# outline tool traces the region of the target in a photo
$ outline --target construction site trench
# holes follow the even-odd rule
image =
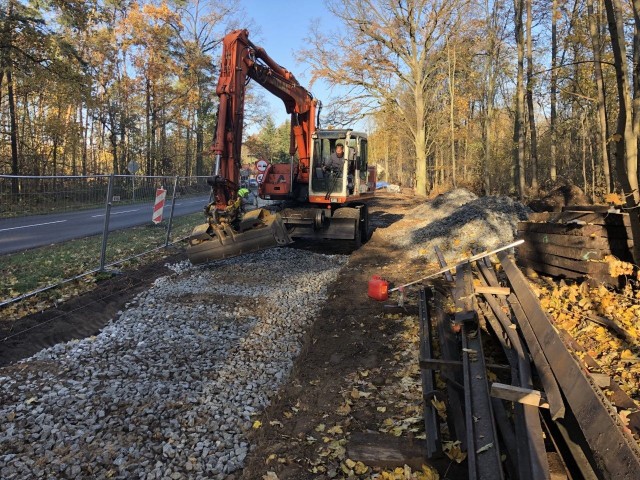
[[[480,197],[460,188],[430,200],[399,194],[382,193],[369,201],[371,239],[353,253],[330,244],[294,244],[193,268],[181,252],[140,272],[125,274],[55,310],[25,318],[11,329],[26,332],[0,345],[0,478],[288,479],[373,478],[470,479],[467,456],[456,433],[448,427],[443,392],[424,400],[421,364],[420,283],[383,303],[367,297],[367,282],[376,274],[397,285],[420,278],[439,267],[435,246],[450,264],[473,253],[513,242],[519,221],[527,219],[530,210],[507,197]],[[439,411],[440,454],[425,458],[425,405]],[[487,364],[500,366],[491,382],[502,382],[507,361],[497,341],[486,340],[484,354]],[[446,392],[445,377],[437,376],[435,390]],[[500,445],[478,445],[478,455]],[[377,461],[366,462],[367,452],[376,451]],[[549,455],[552,472],[560,470]],[[507,478],[519,478],[508,467]],[[435,290],[447,288],[438,279]],[[497,460],[508,464],[507,454]]]

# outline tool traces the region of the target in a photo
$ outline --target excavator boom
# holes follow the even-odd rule
[[[310,93],[300,85],[291,72],[278,65],[262,48],[255,45],[248,39],[248,30],[236,30],[224,36],[219,78],[216,90],[219,100],[217,124],[213,147],[215,162],[213,174],[208,181],[212,188],[211,203],[205,207],[208,222],[195,228],[190,238],[187,253],[192,263],[201,263],[271,247],[285,245],[292,242],[280,216],[264,210],[244,215],[241,221],[237,211],[241,204],[237,197],[240,177],[242,136],[243,132],[245,92],[248,81],[252,79],[283,101],[287,112],[291,115],[291,155],[298,153],[300,160],[295,176],[297,181],[308,183],[311,142],[312,134],[315,129],[315,118],[317,102]],[[289,190],[294,182],[288,182]]]
[[[219,79],[216,90],[219,100],[217,123],[212,150],[215,158],[213,173],[208,182],[212,188],[211,202],[205,207],[206,223],[195,228],[190,238],[187,253],[192,263],[202,263],[262,249],[292,243],[290,234],[299,238],[350,240],[356,247],[368,237],[368,214],[365,204],[346,200],[367,191],[366,135],[348,130],[317,130],[318,116],[321,106],[308,90],[301,86],[293,74],[278,64],[260,47],[250,42],[248,30],[236,30],[226,35],[223,40]],[[246,86],[251,79],[283,101],[286,110],[291,116],[290,149],[291,162],[287,164],[269,164],[259,187],[259,196],[264,199],[294,201],[302,208],[287,208],[280,214],[261,209],[242,215],[239,191]],[[348,143],[349,157],[344,159],[342,170],[329,173],[322,162],[340,142],[343,147]],[[299,162],[293,162],[296,154]]]

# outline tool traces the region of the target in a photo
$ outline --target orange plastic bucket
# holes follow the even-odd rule
[[[383,301],[388,299],[388,294],[389,282],[383,279],[377,275],[373,275],[368,284],[368,295],[369,297],[379,301]]]

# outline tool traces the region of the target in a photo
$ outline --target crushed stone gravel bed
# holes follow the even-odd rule
[[[331,256],[289,249],[273,249],[201,267],[191,267],[187,261],[171,267],[176,274],[159,278],[149,290],[140,294],[96,336],[51,347],[22,362],[0,370],[0,479],[52,478],[195,478],[225,478],[242,467],[250,448],[245,435],[252,427],[253,417],[265,407],[287,377],[302,345],[302,337],[327,298],[327,286],[333,282],[349,257],[336,255]]]
[[[508,197],[500,196],[479,197],[465,189],[455,189],[430,200],[425,201],[413,208],[390,231],[381,230],[381,234],[392,245],[405,249],[412,258],[425,257],[435,261],[434,247],[438,246],[444,253],[447,260],[475,250],[486,250],[495,248],[513,241],[516,235],[518,221],[526,220],[531,212],[529,208]]]

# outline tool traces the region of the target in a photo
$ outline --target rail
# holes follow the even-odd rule
[[[423,452],[426,459],[437,458],[442,438],[432,398],[445,399],[451,437],[461,440],[461,448],[466,452],[469,479],[487,480],[507,478],[536,479],[552,478],[559,474],[572,478],[634,479],[640,469],[640,448],[632,435],[640,432],[640,413],[630,416],[628,426],[623,425],[614,407],[637,410],[634,403],[609,376],[598,374],[599,366],[568,333],[558,330],[540,305],[527,280],[506,252],[502,251],[497,254],[503,271],[500,277],[485,258],[476,260],[473,271],[469,261],[455,267],[456,274],[445,281],[438,281],[419,289],[420,365],[423,388],[426,439]],[[486,341],[498,344],[508,362],[508,366],[494,365],[485,361],[483,350]],[[436,371],[446,386],[446,395],[434,389]],[[560,458],[564,471],[558,472],[557,463],[548,460],[554,455]],[[502,379],[489,381],[488,371],[498,372]],[[451,313],[447,297],[455,302],[455,311]],[[443,272],[447,267],[442,255],[438,255]],[[504,382],[507,371],[510,381]]]

